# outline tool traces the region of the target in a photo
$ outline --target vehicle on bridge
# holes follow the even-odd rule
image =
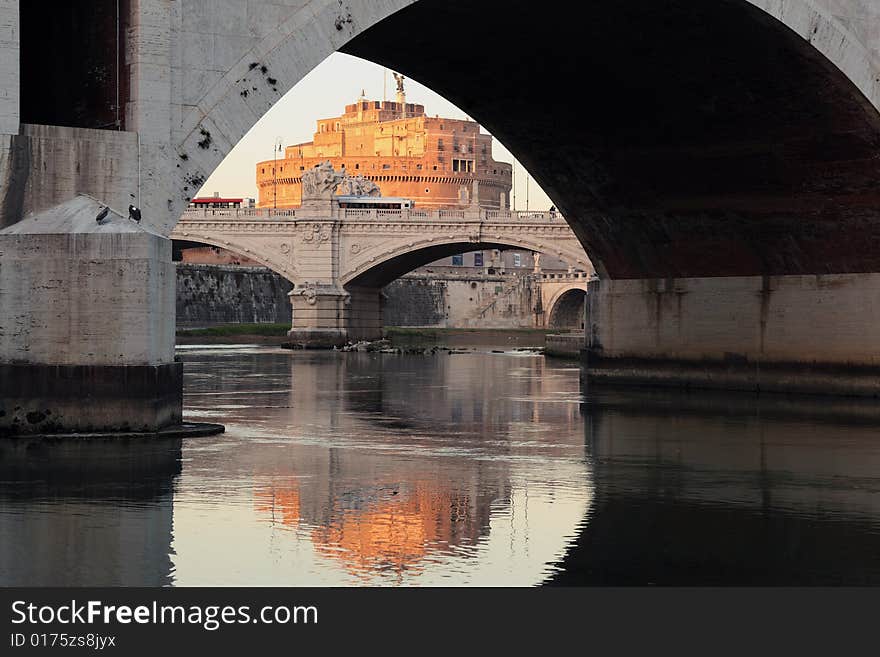
[[[415,202],[411,199],[395,197],[379,197],[357,196],[348,196],[340,195],[334,198],[338,203],[340,208],[355,209],[381,209],[396,210],[411,209],[415,207]]]

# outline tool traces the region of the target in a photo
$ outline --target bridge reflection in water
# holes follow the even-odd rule
[[[290,352],[262,347],[194,347],[181,350],[187,364],[186,405],[192,419],[224,418],[228,434],[176,443],[49,444],[29,442],[0,443],[0,584],[338,584],[793,584],[880,583],[880,413],[870,404],[844,401],[582,389],[578,366],[523,352],[416,355]]]
[[[590,393],[585,404],[585,439],[595,490],[587,522],[552,580],[554,584],[789,585],[880,584],[880,406],[871,401],[795,397],[666,392],[642,390],[605,390]]]

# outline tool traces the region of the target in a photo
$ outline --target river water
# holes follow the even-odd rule
[[[503,345],[478,345],[464,353],[420,355],[288,351],[259,345],[190,345],[178,348],[185,365],[185,419],[225,423],[226,433],[210,438],[65,442],[7,441],[0,448],[0,585],[283,585],[879,584],[880,580],[880,413],[875,402],[586,388],[578,364]]]

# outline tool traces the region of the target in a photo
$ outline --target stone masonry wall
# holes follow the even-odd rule
[[[267,268],[185,264],[177,262],[177,326],[190,327],[235,323],[289,323],[291,319],[291,306],[287,294],[293,288],[291,283]]]
[[[529,278],[524,276],[480,276],[456,278],[450,275],[416,275],[410,274],[383,288],[384,300],[384,326],[399,326],[451,328],[498,328],[503,329],[530,328],[534,326],[532,287]]]

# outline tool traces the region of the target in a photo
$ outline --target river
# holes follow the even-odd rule
[[[873,402],[587,388],[578,365],[505,343],[465,347],[467,353],[399,354],[290,351],[261,345],[185,345],[178,352],[185,364],[185,419],[225,423],[226,433],[208,438],[64,442],[8,441],[0,446],[0,585],[356,585],[815,584],[880,584],[880,415]]]

